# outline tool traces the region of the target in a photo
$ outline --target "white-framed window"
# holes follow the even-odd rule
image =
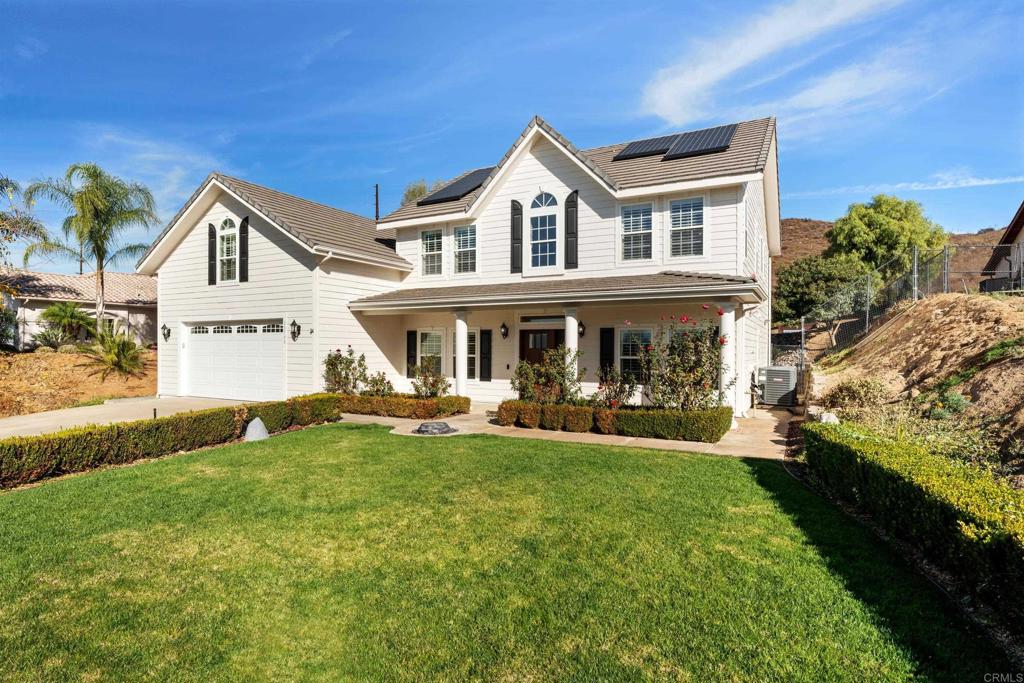
[[[421,234],[422,270],[424,276],[443,275],[443,234],[441,229],[435,230],[425,230]]]
[[[258,332],[258,328],[254,325],[241,325],[237,327],[236,332],[239,334],[254,334]]]
[[[444,337],[442,331],[438,330],[420,330],[417,335],[418,341],[418,347],[417,351],[418,365],[427,367],[431,367],[438,373],[442,373],[443,341]]]
[[[702,256],[704,251],[704,197],[693,197],[691,198],[672,200],[670,204],[669,217],[669,229],[670,257]]]
[[[216,326],[212,329],[213,334],[231,334],[232,330],[231,326],[220,325]]]
[[[220,226],[218,232],[218,282],[236,282],[238,277],[238,232],[237,227],[233,220],[225,217]]]
[[[208,334],[210,329],[205,326],[196,326],[191,328],[191,334]]]
[[[619,343],[620,370],[622,374],[640,378],[642,369],[641,359],[644,348],[652,343],[653,330],[645,328],[627,328],[620,330]]]
[[[283,324],[279,323],[272,323],[274,324],[262,325],[262,333],[284,333],[284,328]]]
[[[476,273],[477,258],[476,225],[455,227],[454,236],[454,248],[455,274]]]
[[[653,207],[650,203],[630,205],[621,207],[622,233],[622,260],[650,260],[652,256]]]
[[[554,196],[543,191],[535,197],[531,203],[530,234],[530,240],[531,268],[537,268],[552,267],[557,265],[557,213],[553,207],[557,207],[557,201]]]
[[[476,369],[478,366],[478,347],[477,340],[478,336],[476,328],[467,330],[467,379],[476,379]],[[454,329],[451,337],[453,354],[452,358],[451,373],[454,378],[456,366],[454,352],[456,348],[455,335]]]

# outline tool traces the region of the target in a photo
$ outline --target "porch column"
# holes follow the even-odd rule
[[[455,395],[463,396],[467,395],[468,355],[468,313],[464,311],[455,311]]]
[[[564,308],[564,323],[565,327],[564,336],[564,344],[570,353],[575,353],[578,348],[578,325],[577,312],[575,308]],[[575,370],[575,363],[573,368]]]
[[[737,408],[736,395],[736,360],[737,356],[736,313],[735,305],[730,303],[724,303],[719,305],[723,312],[719,319],[719,330],[720,336],[725,338],[726,342],[720,349],[721,368],[720,373],[720,390],[723,395],[724,404],[732,407],[735,414]]]

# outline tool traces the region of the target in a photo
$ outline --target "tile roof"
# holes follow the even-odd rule
[[[582,278],[531,280],[482,285],[478,284],[453,286],[400,289],[352,301],[352,308],[384,308],[397,305],[413,305],[425,303],[454,304],[486,300],[504,301],[517,297],[534,297],[547,295],[569,297],[585,295],[591,297],[606,293],[611,294],[638,291],[663,290],[667,292],[727,285],[756,285],[754,278],[676,271],[664,271],[656,274]]]
[[[377,231],[375,222],[371,219],[217,172],[212,172],[153,243],[139,263],[143,262],[211,181],[216,180],[265,215],[309,248],[348,253],[404,268],[410,268],[411,264],[396,253],[394,247],[394,234],[389,231]]]
[[[456,201],[417,207],[414,201],[403,206],[382,218],[382,223],[435,216],[468,211],[474,201],[493,179],[500,169],[527,137],[533,127],[539,127],[555,139],[613,190],[627,189],[653,185],[762,171],[769,162],[769,152],[775,129],[775,118],[771,117],[738,123],[736,132],[727,151],[664,161],[660,155],[616,161],[611,159],[630,142],[625,142],[584,150],[578,149],[566,138],[540,117],[534,118],[480,187]],[[451,184],[473,171],[468,171],[447,182],[443,187]]]
[[[19,298],[33,299],[34,298],[94,303],[96,299],[96,280],[94,274],[75,275],[35,272],[13,269],[5,269],[0,275],[0,282],[11,286]],[[157,286],[155,277],[130,273],[104,272],[105,300],[107,304],[142,305],[157,305]]]

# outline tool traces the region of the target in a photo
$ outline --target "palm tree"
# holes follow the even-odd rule
[[[46,323],[63,331],[73,339],[77,339],[83,329],[88,330],[94,327],[95,321],[86,311],[73,302],[58,302],[49,306],[40,314],[40,318]]]
[[[45,238],[46,232],[41,223],[31,215],[31,201],[23,200],[21,189],[17,182],[10,178],[0,175],[0,194],[7,200],[7,206],[0,210],[0,265],[5,265],[7,254],[7,244],[16,240],[39,240]]]
[[[120,244],[119,239],[124,231],[136,226],[147,228],[156,221],[155,204],[152,194],[143,184],[125,181],[107,173],[94,163],[78,163],[69,166],[63,178],[52,178],[32,183],[24,192],[27,202],[42,197],[66,209],[69,213],[62,225],[63,241],[49,236],[30,245],[25,251],[25,263],[36,254],[56,255],[81,262],[88,260],[94,263],[96,282],[96,319],[97,331],[101,329],[105,304],[104,273],[107,267],[139,257],[146,251],[147,245],[139,243]]]

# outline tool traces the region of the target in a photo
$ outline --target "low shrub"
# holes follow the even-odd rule
[[[950,460],[918,445],[883,438],[843,425],[808,423],[803,427],[808,465],[819,481],[838,498],[864,511],[888,532],[912,544],[943,569],[957,576],[972,592],[998,607],[1018,631],[1024,627],[1024,594],[1019,589],[1024,583],[1024,492],[997,478],[989,469]]]
[[[240,438],[246,424],[257,417],[262,419],[270,432],[282,431],[292,425],[306,425],[337,420],[339,415],[339,396],[330,394],[321,394],[279,401],[197,411],[148,420],[77,428],[46,435],[0,440],[0,489],[18,486],[51,476],[84,471],[107,465],[125,464],[144,458],[152,458],[231,442]]]
[[[360,393],[364,395],[373,396],[391,396],[395,394],[395,388],[384,372],[379,372],[367,377],[366,386]]]
[[[523,402],[516,400],[505,400],[498,406],[496,419],[499,425],[506,426],[514,426],[518,420],[520,407]]]
[[[569,405],[564,406],[565,412],[564,427],[565,431],[581,433],[591,431],[594,425],[594,409],[588,406],[578,406]]]
[[[47,346],[40,346],[33,350],[36,353],[54,353],[56,352],[54,348]]]
[[[523,402],[520,406],[518,418],[516,422],[517,426],[534,429],[539,426],[541,410],[541,405],[536,403]]]
[[[281,432],[292,426],[293,420],[293,407],[290,401],[271,401],[248,405],[247,421],[251,421],[257,418],[261,419],[269,433]]]
[[[457,396],[444,396],[428,399],[420,399],[404,395],[382,396],[365,396],[340,394],[336,396],[340,412],[358,414],[419,419],[431,419],[469,412],[471,403],[469,398]]]
[[[78,346],[74,344],[65,344],[60,346],[57,350],[58,353],[65,354],[75,354],[81,352]]]
[[[562,429],[565,423],[566,414],[565,410],[566,406],[561,404],[546,404],[541,406],[540,427],[544,429],[558,431]]]
[[[431,399],[447,395],[451,388],[451,384],[448,380],[440,371],[439,358],[437,363],[429,362],[414,367],[412,372],[413,376],[411,382],[415,397],[419,399]]]
[[[611,409],[601,408],[594,408],[594,426],[597,431],[602,434],[616,434],[616,415],[617,411]]]
[[[90,374],[98,374],[104,382],[110,374],[116,374],[126,380],[132,377],[139,377],[144,374],[146,363],[143,354],[143,347],[137,343],[124,331],[111,332],[104,330],[98,334],[94,343],[82,352],[86,358],[85,365],[93,369]]]
[[[834,410],[877,406],[892,400],[893,394],[882,382],[869,378],[859,378],[842,381],[827,391],[822,398],[822,404],[826,409]]]
[[[615,411],[616,433],[627,436],[645,437],[713,443],[719,441],[730,428],[732,423],[732,410],[728,407],[711,408],[683,411],[651,409],[627,409]]]

